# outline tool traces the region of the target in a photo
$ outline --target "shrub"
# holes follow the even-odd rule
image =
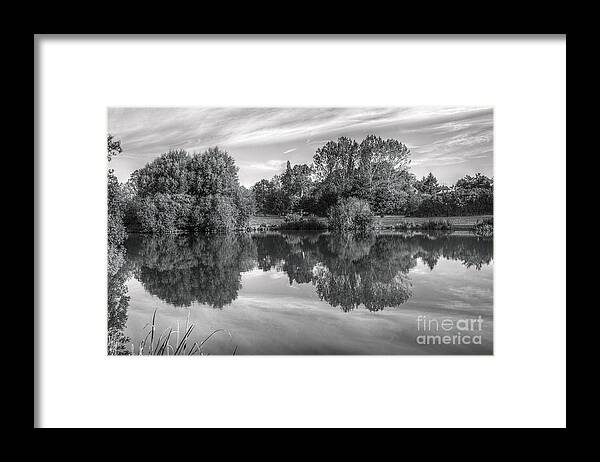
[[[332,206],[329,210],[328,218],[329,228],[336,231],[350,231],[365,232],[374,228],[374,216],[367,201],[353,197],[348,197],[340,200],[336,205]]]
[[[493,237],[493,218],[488,218],[477,222],[474,227],[473,232],[475,235],[483,237]]]
[[[432,230],[449,231],[453,230],[453,224],[448,220],[428,220],[421,223],[407,222],[403,222],[395,224],[393,228],[397,230],[409,231],[418,230]]]
[[[291,214],[286,216],[283,223],[278,226],[278,229],[283,230],[327,230],[327,225],[316,217],[314,216],[302,217],[299,215]]]
[[[433,230],[452,231],[453,227],[452,223],[448,220],[429,220],[422,222],[418,227],[422,230]]]
[[[285,214],[284,221],[285,223],[294,222],[299,222],[303,220],[303,219],[302,215],[295,213]]]

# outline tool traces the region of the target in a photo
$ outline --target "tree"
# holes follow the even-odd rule
[[[142,168],[133,172],[131,178],[139,196],[144,197],[152,196],[156,194],[188,194],[193,180],[190,174],[190,158],[185,150],[171,150],[152,161]]]
[[[237,209],[237,218],[236,225],[240,228],[247,226],[252,216],[256,211],[256,206],[253,194],[251,190],[243,186],[240,186],[237,191],[234,197],[234,203]]]
[[[109,246],[114,245],[121,245],[127,236],[125,226],[123,221],[126,205],[121,185],[114,173],[113,169],[108,169],[107,174],[107,200],[108,212],[107,221]],[[120,140],[116,140],[111,134],[107,134],[107,155],[109,163],[113,157],[121,153],[122,149]],[[109,247],[109,252],[112,250]]]
[[[215,146],[200,154],[195,152],[191,157],[185,150],[171,150],[157,158],[132,174],[130,184],[132,195],[127,211],[127,223],[148,233],[174,233],[188,229],[229,231],[246,226],[254,210],[254,202],[252,193],[239,185],[238,170],[234,160],[228,153]]]
[[[317,179],[325,185],[325,188],[333,192],[338,195],[345,195],[351,191],[354,181],[355,170],[357,161],[358,145],[355,141],[345,137],[341,137],[336,141],[330,141],[316,151],[313,160],[314,171]]]
[[[388,186],[400,172],[406,170],[410,161],[409,158],[410,151],[404,144],[394,139],[383,140],[380,136],[368,135],[360,144],[358,149],[359,163],[359,180],[361,188],[365,188],[370,192],[381,185]]]
[[[110,162],[113,156],[120,154],[122,151],[122,149],[120,140],[115,139],[113,135],[111,134],[107,134],[107,153],[108,161]]]
[[[423,176],[422,180],[416,182],[415,186],[418,191],[424,194],[435,194],[440,192],[441,188],[436,177],[430,172],[427,177]]]
[[[456,188],[461,189],[485,189],[489,190],[493,189],[493,179],[489,178],[481,173],[477,173],[474,177],[467,175],[460,179],[456,183]]]
[[[263,179],[253,185],[251,189],[254,196],[255,205],[257,211],[264,214],[268,214],[272,213],[271,208],[271,203],[273,192],[273,183],[267,179]]]
[[[199,197],[211,195],[220,195],[232,197],[236,194],[239,187],[238,170],[234,160],[227,152],[215,147],[209,149],[201,154],[194,154],[191,160],[190,170],[193,172],[193,180],[192,193]]]

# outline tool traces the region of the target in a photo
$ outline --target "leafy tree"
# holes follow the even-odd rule
[[[404,144],[394,139],[383,140],[380,136],[368,135],[360,144],[358,150],[359,161],[358,172],[358,183],[361,189],[365,189],[369,194],[373,194],[375,190],[383,188],[390,190],[399,185],[396,183],[402,179],[401,173],[408,168],[410,151]]]
[[[126,204],[122,188],[112,169],[108,169],[107,174],[107,198],[108,214],[107,218],[108,232],[108,237],[109,245],[121,245],[127,236],[126,229],[123,221],[124,217]],[[109,163],[112,158],[122,152],[121,142],[117,140],[109,133],[107,136],[107,155]]]
[[[226,152],[215,146],[200,154],[189,155],[185,150],[171,150],[157,158],[132,174],[129,186],[131,193],[126,211],[126,222],[135,230],[138,226],[143,232],[156,233],[174,233],[186,230],[211,230],[230,231],[239,227],[245,227],[254,211],[254,202],[252,193],[239,185],[237,169],[233,158]]]
[[[152,161],[142,168],[133,172],[131,176],[132,181],[135,186],[137,193],[140,197],[148,197],[157,194],[189,194],[194,179],[191,174],[190,169],[190,158],[185,150],[171,150]]]
[[[489,178],[481,173],[477,173],[474,177],[467,175],[457,181],[455,185],[457,189],[463,189],[467,190],[476,189],[484,189],[489,190],[493,189],[493,179]]]
[[[191,160],[190,170],[193,172],[193,181],[192,194],[198,197],[213,195],[219,195],[232,197],[236,194],[239,187],[238,170],[234,160],[227,152],[215,147],[209,149],[201,154],[194,154]]]
[[[250,218],[256,213],[256,204],[252,190],[249,189],[243,186],[240,186],[237,191],[233,199],[235,206],[237,209],[237,218],[236,223],[237,227],[245,227],[249,224]]]
[[[274,186],[272,182],[266,179],[263,179],[253,185],[251,189],[254,196],[256,210],[261,213],[268,214],[272,213],[271,203],[274,190]]]
[[[348,194],[352,189],[354,182],[355,170],[358,159],[358,145],[355,141],[345,137],[341,137],[336,141],[330,141],[316,151],[313,159],[314,171],[317,179],[325,185],[325,188],[338,195],[343,196]]]
[[[122,152],[121,141],[114,138],[115,137],[111,134],[107,134],[107,153],[108,161],[110,162],[113,156],[120,154]]]
[[[192,225],[195,229],[202,230],[216,230],[226,232],[234,231],[238,221],[238,212],[236,207],[231,198],[221,195],[209,195],[199,199],[193,211]]]
[[[430,172],[425,178],[425,176],[419,181],[415,182],[415,187],[420,193],[425,194],[430,194],[432,195],[440,192],[441,188],[436,177]]]
[[[174,194],[158,193],[151,196],[145,196],[141,201],[138,213],[138,217],[142,231],[150,233],[166,234],[175,233],[180,229],[187,227],[189,222],[189,217],[192,211],[194,201],[192,196],[185,194]]]

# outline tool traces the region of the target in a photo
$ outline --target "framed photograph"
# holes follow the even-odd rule
[[[436,36],[335,37],[268,36],[38,36],[34,36],[36,174],[35,391],[34,427],[566,427],[566,36]],[[483,403],[477,413],[464,412],[464,401]],[[536,225],[552,220],[552,232],[540,233]],[[374,385],[387,391],[371,394]]]
[[[493,109],[483,107],[336,108],[108,108],[108,355],[286,355],[493,354]]]

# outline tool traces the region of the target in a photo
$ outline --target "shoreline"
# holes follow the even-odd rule
[[[395,216],[376,217],[376,225],[373,231],[404,231],[395,228],[396,225],[407,223],[411,223],[418,224],[432,220],[448,220],[452,225],[453,229],[446,232],[465,231],[473,231],[476,224],[481,221],[488,218],[493,218],[493,215],[458,216],[450,217],[417,217]],[[327,230],[319,229],[300,229],[296,230],[292,229],[280,230],[279,225],[284,223],[284,217],[263,215],[252,216],[249,223],[246,228],[233,230],[236,232],[258,232],[281,231],[312,231],[327,232]],[[217,234],[219,231],[191,231],[182,230],[169,234],[180,235],[199,233],[204,234]],[[154,234],[136,230],[126,230],[131,234]],[[326,223],[327,219],[323,217],[316,218],[323,223]],[[415,229],[414,231],[428,231]]]

